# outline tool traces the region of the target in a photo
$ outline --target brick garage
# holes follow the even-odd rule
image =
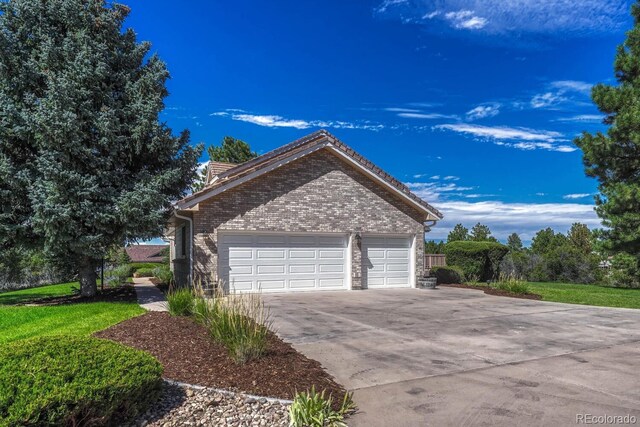
[[[226,171],[217,164],[218,175],[210,175],[209,185],[203,190],[180,201],[170,224],[168,236],[173,239],[172,254],[176,274],[183,281],[188,281],[189,270],[196,279],[237,285],[239,290],[287,291],[292,290],[355,289],[378,287],[415,286],[416,278],[422,276],[425,222],[441,219],[439,212],[413,194],[403,185],[366,160],[328,133],[320,131],[239,166],[230,165]]]

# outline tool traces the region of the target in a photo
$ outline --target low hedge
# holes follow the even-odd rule
[[[129,264],[128,264],[132,269],[134,273],[141,269],[152,269],[163,266],[165,264],[159,263],[131,263]]]
[[[445,249],[446,259],[448,264],[457,266],[462,269],[467,280],[478,280],[482,281],[493,280],[497,278],[499,273],[499,265],[501,260],[509,251],[508,247],[497,242],[485,241],[454,241],[446,244]]]
[[[459,267],[455,266],[443,266],[439,267],[433,267],[431,271],[431,275],[435,276],[437,280],[437,284],[459,284],[463,283],[464,279],[464,274],[463,270]]]
[[[134,277],[154,277],[155,275],[154,268],[141,268],[134,272]]]
[[[0,426],[104,425],[116,425],[147,410],[148,406],[158,398],[161,388],[162,367],[156,359],[144,352],[126,347],[111,341],[88,337],[50,336],[12,342],[0,348]]]

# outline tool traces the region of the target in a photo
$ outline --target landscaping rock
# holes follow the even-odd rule
[[[128,427],[174,427],[186,425],[199,426],[245,427],[258,426],[288,426],[288,405],[282,403],[269,401],[263,398],[257,399],[241,394],[227,395],[208,389],[200,390],[165,382],[160,400],[148,411],[128,425]]]

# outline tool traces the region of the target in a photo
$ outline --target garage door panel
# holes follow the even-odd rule
[[[317,289],[342,289],[347,285],[346,266],[346,254],[347,242],[346,235],[311,235],[265,234],[243,235],[241,239],[231,234],[223,233],[220,239],[222,243],[220,248],[219,269],[224,280],[230,283],[234,281],[242,282],[242,287],[235,287],[239,290],[289,291]]]
[[[364,236],[363,241],[363,250],[364,276],[365,286],[372,288],[397,287],[410,287],[410,249],[411,245],[409,237]]]

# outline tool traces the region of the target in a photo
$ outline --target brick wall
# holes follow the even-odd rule
[[[416,276],[423,276],[423,247],[425,214],[401,201],[397,196],[358,171],[327,149],[322,149],[200,203],[199,210],[193,213],[194,227],[194,276],[206,279],[217,277],[217,233],[221,230],[309,232],[374,233],[409,233],[416,236]],[[360,288],[361,266],[360,248],[354,241],[352,253],[352,280],[354,288]]]

